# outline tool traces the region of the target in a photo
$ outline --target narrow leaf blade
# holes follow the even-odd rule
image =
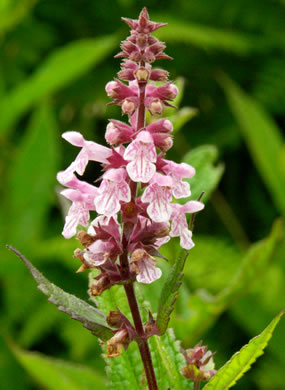
[[[231,80],[225,76],[221,76],[220,81],[225,93],[232,111],[239,126],[241,132],[246,142],[251,155],[260,174],[263,179],[265,184],[270,192],[276,205],[285,216],[285,201],[284,192],[285,182],[280,161],[283,143],[281,132],[277,125],[261,105],[243,91]]]
[[[226,390],[233,386],[243,375],[247,371],[251,368],[251,365],[255,362],[257,358],[261,356],[270,339],[272,336],[274,330],[279,322],[285,311],[283,311],[276,316],[270,324],[266,327],[262,333],[250,340],[250,342],[246,345],[229,360],[216,374],[206,385],[203,389],[208,390]]]
[[[19,252],[11,246],[6,246],[11,250],[23,261],[31,273],[38,285],[38,287],[42,293],[49,297],[48,301],[56,305],[59,310],[71,315],[72,319],[78,320],[89,330],[96,336],[103,340],[108,340],[113,334],[106,322],[105,317],[100,311],[73,295],[66,292],[52,283],[40,272]]]
[[[169,273],[162,288],[161,294],[158,307],[158,311],[156,323],[157,328],[160,334],[162,335],[166,332],[170,318],[171,313],[174,308],[174,304],[178,296],[178,291],[182,283],[184,265],[189,253],[189,252],[183,249],[177,261],[175,261],[169,272]]]
[[[86,390],[98,388],[103,390],[106,389],[105,382],[103,378],[99,374],[87,367],[66,361],[51,358],[39,353],[24,351],[12,345],[12,350],[20,363],[37,382],[46,389],[51,390]]]
[[[107,37],[100,37],[96,39],[86,39],[73,42],[53,52],[31,76],[2,99],[0,106],[0,110],[2,113],[0,120],[0,133],[5,134],[30,107],[41,99],[57,91],[86,72],[93,66],[98,63],[109,54],[115,46],[117,39],[113,36]]]

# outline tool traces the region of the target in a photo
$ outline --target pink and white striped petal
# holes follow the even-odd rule
[[[182,179],[194,177],[195,173],[195,169],[191,166],[185,163],[178,164],[172,161],[164,160],[165,164],[162,171],[173,179],[173,185],[172,190],[173,196],[177,199],[188,197],[191,195],[190,186],[188,182],[181,181]]]
[[[145,203],[149,203],[147,208],[147,212],[150,218],[155,222],[168,222],[172,213],[172,209],[170,203],[172,199],[171,188],[172,184],[172,180],[170,177],[166,176],[156,173],[151,181],[150,185],[146,188],[140,200]]]
[[[118,213],[121,207],[120,201],[127,202],[131,201],[131,192],[128,184],[126,181],[127,174],[124,168],[120,168],[116,169],[110,169],[104,174],[102,182],[98,190],[99,194],[95,199],[94,202],[96,210],[99,214],[103,214],[110,217]]]
[[[130,161],[126,167],[128,174],[133,181],[146,183],[150,181],[154,174],[156,170],[155,164],[157,157],[155,147],[152,136],[149,132],[145,131],[141,131],[133,142],[129,144],[125,151],[124,156],[124,160]]]
[[[185,213],[194,213],[201,210],[205,207],[201,202],[197,201],[188,201],[185,205],[175,204],[172,205],[172,210],[171,219],[172,221],[170,235],[172,237],[176,237],[180,236],[180,245],[185,249],[191,249],[194,245],[192,238],[192,232],[189,230]]]
[[[137,274],[136,278],[138,282],[146,284],[150,284],[160,278],[162,274],[161,270],[156,266],[156,260],[151,256],[143,249],[136,249],[132,255],[131,261],[131,265]]]

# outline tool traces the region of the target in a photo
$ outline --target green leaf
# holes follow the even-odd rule
[[[2,3],[4,6],[0,5],[0,34],[6,32],[12,28],[17,24],[24,18],[25,18],[32,8],[34,7],[38,0],[19,0],[15,2]]]
[[[92,390],[96,388],[101,390],[106,389],[104,378],[93,370],[85,366],[57,359],[53,359],[42,354],[21,350],[12,345],[12,350],[20,363],[35,380],[40,385],[49,390]]]
[[[108,36],[95,39],[86,39],[73,42],[53,52],[31,76],[2,99],[0,106],[0,110],[2,114],[0,118],[0,133],[4,134],[10,130],[12,126],[16,123],[20,116],[30,109],[35,103],[47,96],[54,93],[89,70],[93,66],[97,64],[108,55],[111,53],[117,41],[114,36]]]
[[[192,344],[194,340],[199,338],[230,305],[250,291],[250,290],[259,279],[267,270],[275,250],[281,239],[283,230],[281,220],[277,220],[273,226],[272,231],[268,237],[252,245],[244,257],[239,268],[227,287],[222,290],[218,295],[213,296],[205,290],[199,290],[190,296],[188,302],[184,304],[183,319],[176,318],[175,323],[178,334],[187,344]],[[185,327],[187,327],[187,335],[185,335]]]
[[[283,141],[280,129],[270,116],[260,104],[240,89],[235,83],[225,76],[221,76],[220,81],[225,92],[231,109],[233,113],[248,147],[257,169],[271,194],[276,206],[284,216],[285,214],[285,199],[284,195],[285,181],[282,171],[280,158],[282,149]]]
[[[156,372],[159,379],[160,390],[164,390],[168,388],[179,390],[192,389],[192,383],[188,380],[182,376],[181,371],[182,367],[185,366],[185,359],[181,353],[180,342],[176,340],[173,329],[168,329],[164,335],[160,337],[154,336],[149,340],[150,348],[156,358],[156,366],[160,368]]]
[[[170,387],[177,390],[181,390],[187,388],[191,389],[192,385],[181,375],[180,371],[185,362],[184,358],[180,351],[180,346],[174,335],[173,330],[168,330],[163,337],[154,336],[148,339],[149,346],[151,351],[152,358],[158,384],[159,390],[164,390]],[[121,356],[114,358],[106,358],[109,387],[114,390],[137,389],[137,390],[145,388],[142,383],[143,375],[143,368],[140,355],[136,343],[131,343],[127,350],[123,352]],[[125,294],[123,286],[113,286],[112,289],[106,291],[99,297],[94,300],[106,315],[112,310],[119,308],[125,316],[126,315],[131,321],[131,315],[128,303]],[[147,319],[147,310],[151,310],[149,302],[145,301],[143,297],[139,286],[136,286],[136,294],[140,309],[141,308],[147,309],[141,311],[141,316],[144,323]],[[91,281],[95,273],[90,272]]]
[[[84,301],[64,291],[52,283],[47,279],[20,253],[15,249],[10,246],[6,246],[10,249],[23,261],[31,273],[38,285],[38,287],[42,293],[49,297],[48,301],[56,305],[59,310],[71,315],[72,319],[79,321],[96,336],[103,340],[108,340],[113,334],[111,330],[106,323],[105,316],[98,310]]]
[[[158,306],[158,311],[156,323],[157,328],[160,334],[162,335],[166,332],[170,318],[171,313],[174,308],[174,304],[178,296],[178,291],[182,283],[184,265],[189,253],[188,251],[182,250],[178,259],[174,263],[170,270],[168,275],[162,288]]]
[[[250,342],[246,345],[238,352],[232,356],[232,357],[216,374],[206,385],[203,389],[208,390],[212,389],[215,390],[226,390],[235,385],[238,380],[242,377],[244,373],[250,369],[252,364],[256,361],[257,358],[261,356],[270,339],[275,328],[279,322],[285,311],[283,311],[277,315],[271,323],[266,327],[262,333],[250,340]]]
[[[29,233],[29,240],[36,242],[37,240],[48,212],[48,207],[52,200],[52,196],[55,183],[55,179],[58,168],[58,153],[56,122],[53,113],[47,104],[42,104],[34,113],[28,128],[16,152],[13,163],[9,173],[7,193],[10,196],[7,200],[8,222],[6,228],[13,233],[12,235],[14,242],[22,242],[27,230]]]
[[[207,201],[214,190],[217,186],[221,178],[224,171],[224,166],[220,164],[216,166],[214,164],[218,157],[218,151],[216,147],[212,145],[204,145],[194,149],[188,153],[183,157],[182,161],[187,163],[193,166],[196,171],[196,175],[192,178],[187,180],[190,184],[192,193],[191,195],[191,199],[196,200],[198,199],[202,192],[206,192],[203,196],[203,202]]]
[[[250,52],[255,51],[261,47],[261,44],[257,37],[248,35],[241,33],[224,30],[188,22],[186,23],[173,18],[168,15],[161,15],[157,14],[152,17],[156,20],[164,20],[168,22],[168,26],[156,32],[156,35],[159,39],[164,40],[170,43],[181,42],[193,45],[203,49],[213,49],[224,50],[244,55]]]
[[[141,383],[143,372],[143,368],[139,352],[136,343],[132,343],[126,351],[123,351],[122,355],[115,358],[105,358],[107,366],[106,370],[109,382],[108,387],[114,390],[120,390],[131,389],[138,390],[142,389]],[[108,289],[100,296],[93,299],[104,313],[106,315],[112,310],[118,309],[131,320],[131,314],[123,286],[113,286],[112,289]],[[95,271],[89,273],[90,281],[96,273]],[[104,352],[107,351],[103,348]]]

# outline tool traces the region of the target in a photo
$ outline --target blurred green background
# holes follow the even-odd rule
[[[156,35],[167,44],[167,52],[175,61],[160,61],[155,65],[167,69],[182,91],[178,112],[170,111],[166,113],[175,123],[176,134],[174,146],[167,157],[178,161],[188,161],[197,168],[197,177],[191,181],[194,200],[206,188],[206,208],[196,219],[194,248],[186,265],[184,283],[171,324],[184,346],[189,348],[201,339],[216,353],[215,358],[218,367],[253,336],[259,333],[285,305],[285,245],[279,216],[285,215],[285,148],[283,131],[285,118],[285,0],[203,0],[149,1],[119,0],[115,1],[75,0],[1,0],[0,5],[0,109],[1,185],[0,338],[0,390],[57,389],[91,389],[92,377],[100,388],[104,388],[104,365],[99,344],[88,331],[46,301],[23,264],[3,247],[6,243],[18,247],[52,282],[87,300],[87,274],[74,274],[79,264],[71,256],[77,245],[76,239],[66,240],[60,235],[67,206],[57,195],[60,189],[55,179],[57,171],[66,168],[79,151],[61,139],[61,133],[68,130],[78,130],[88,139],[103,143],[107,118],[121,118],[119,107],[106,107],[105,84],[114,77],[119,69],[119,61],[112,58],[119,50],[119,41],[128,35],[128,27],[120,20],[120,16],[136,18],[143,6],[147,6],[152,20],[169,23],[168,27],[159,30]],[[283,320],[279,326],[265,354],[235,389],[283,390],[285,380],[285,329]],[[156,310],[161,281],[144,290]],[[170,263],[175,260],[178,245],[175,240],[163,251]],[[90,163],[84,179],[92,181],[99,175],[99,165]],[[71,377],[76,374],[86,381],[78,387]],[[42,355],[28,355],[27,350],[38,351]],[[166,274],[169,266],[160,262]]]

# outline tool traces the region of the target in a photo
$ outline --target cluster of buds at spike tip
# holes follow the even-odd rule
[[[204,206],[200,201],[186,201],[191,196],[189,181],[195,174],[195,169],[186,163],[176,163],[165,158],[165,154],[173,145],[173,126],[169,119],[155,117],[163,112],[165,106],[171,106],[171,102],[177,96],[178,90],[174,83],[168,80],[168,72],[162,69],[153,69],[154,60],[171,58],[164,53],[165,45],[150,34],[166,24],[151,22],[145,7],[137,20],[123,19],[131,28],[130,36],[121,44],[122,51],[115,57],[123,57],[118,77],[106,84],[107,95],[112,99],[111,103],[119,106],[124,114],[128,114],[128,123],[113,119],[109,121],[105,135],[108,147],[87,140],[78,132],[70,131],[63,134],[63,138],[81,150],[73,163],[66,169],[58,173],[58,180],[65,188],[62,193],[72,204],[66,217],[63,233],[64,237],[70,238],[76,235],[83,248],[76,250],[75,255],[82,263],[78,272],[91,268],[97,268],[101,273],[91,281],[89,293],[93,296],[99,295],[105,290],[115,284],[129,280],[147,284],[155,281],[162,276],[157,257],[161,257],[159,250],[172,237],[180,237],[180,245],[187,250],[193,247],[192,234],[187,222],[186,215],[202,210]],[[80,179],[84,172],[89,161],[95,161],[101,164],[103,172],[99,180],[94,176],[95,186]],[[128,265],[126,272],[119,260],[121,256],[127,257]],[[145,124],[146,110],[153,116],[150,123]],[[183,205],[174,201],[182,198],[187,198]],[[77,234],[79,225],[87,230]],[[96,212],[95,219],[89,217]],[[154,83],[160,81],[159,87]]]
[[[182,368],[181,372],[185,377],[194,381],[207,381],[216,374],[215,366],[213,358],[214,354],[209,350],[207,350],[207,346],[202,346],[202,340],[192,349],[188,349],[182,352],[185,358],[187,365]]]

